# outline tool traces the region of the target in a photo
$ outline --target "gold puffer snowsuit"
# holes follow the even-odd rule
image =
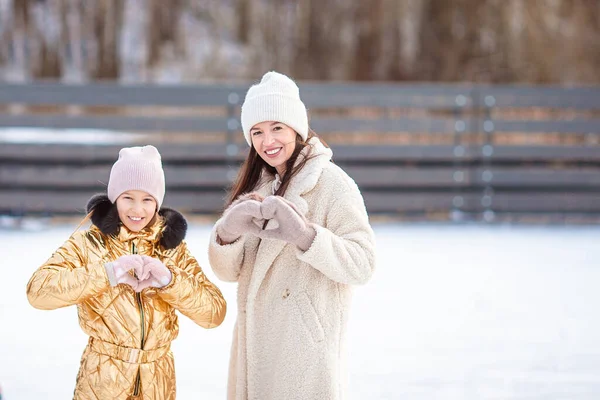
[[[177,232],[177,228],[168,229],[170,220],[161,217],[154,225],[136,234],[119,225],[114,234],[106,235],[96,225],[85,231],[76,232],[34,273],[27,286],[28,298],[33,307],[48,310],[77,304],[80,326],[90,338],[82,357],[74,395],[74,399],[157,399],[175,399],[175,378],[173,357],[169,343],[178,336],[177,310],[204,328],[212,328],[222,324],[226,311],[226,303],[219,289],[206,278],[194,257],[190,254],[184,241],[174,238],[177,245],[171,248],[165,247],[160,239],[165,235]],[[131,252],[159,258],[172,272],[173,280],[162,289],[148,288],[137,294],[129,285],[121,284],[111,288],[103,265]],[[186,222],[179,213],[169,210],[169,214],[181,218],[185,235]],[[167,242],[174,243],[173,238],[168,238]]]

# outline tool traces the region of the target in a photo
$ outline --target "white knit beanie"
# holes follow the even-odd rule
[[[120,150],[118,159],[113,166],[110,173],[107,192],[109,200],[114,203],[119,196],[126,191],[131,190],[138,190],[146,192],[153,196],[160,208],[164,198],[165,190],[165,179],[162,167],[161,157],[158,151],[154,146],[148,145],[141,147],[134,147],[124,148]]]
[[[252,146],[252,142],[250,134],[250,129],[258,123],[269,121],[274,121],[283,123],[294,129],[305,141],[308,136],[308,120],[306,108],[299,95],[299,89],[293,80],[285,75],[272,71],[265,73],[260,82],[250,87],[247,93],[241,109],[241,122],[245,138],[249,145]]]

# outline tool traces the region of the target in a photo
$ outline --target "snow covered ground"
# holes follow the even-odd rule
[[[488,399],[567,400],[594,400],[600,397],[600,227],[564,227],[416,225],[380,224],[375,226],[378,243],[378,269],[369,285],[356,288],[349,330],[349,399],[474,400]],[[62,226],[34,231],[0,229],[2,288],[0,295],[0,383],[5,400],[71,399],[80,356],[87,340],[78,327],[75,307],[47,312],[35,310],[26,301],[25,286],[32,273],[71,233],[75,226]],[[229,303],[229,313],[223,325],[215,330],[203,330],[182,317],[180,337],[173,344],[177,371],[178,399],[224,399],[231,334],[235,316],[235,285],[219,282],[208,266],[206,250],[210,225],[193,225],[188,234],[188,242],[209,277],[221,287]]]

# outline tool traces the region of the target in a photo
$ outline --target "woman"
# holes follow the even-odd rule
[[[300,98],[297,85],[287,76],[274,72],[267,72],[259,83],[249,88],[241,112],[242,128],[250,150],[231,193],[230,204],[213,229],[209,249],[209,260],[216,275],[223,281],[238,281],[238,313],[232,346],[228,388],[228,399],[320,399],[344,399],[344,341],[351,294],[351,285],[367,283],[374,269],[374,238],[360,191],[352,179],[331,161],[332,151],[309,129],[306,109]]]

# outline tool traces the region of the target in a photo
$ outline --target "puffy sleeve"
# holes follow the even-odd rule
[[[27,287],[27,297],[32,306],[39,309],[50,310],[80,303],[91,297],[101,293],[110,287],[108,279],[104,265],[106,261],[100,256],[91,256],[89,236],[89,232],[76,232],[59,248],[52,255],[44,264],[37,269],[29,281]]]
[[[211,233],[208,251],[210,265],[215,274],[220,280],[228,282],[237,282],[242,268],[253,268],[253,265],[260,241],[256,236],[249,235],[242,235],[239,239],[232,243],[223,245],[217,242],[217,237],[216,230],[220,220],[214,226]]]
[[[199,325],[205,328],[213,328],[219,326],[224,320],[226,313],[226,302],[220,290],[206,277],[197,261],[190,253],[184,241],[163,261],[172,273],[172,281],[166,286],[158,290],[159,295],[176,309]]]
[[[220,219],[214,226],[211,233],[208,252],[210,265],[216,276],[221,280],[228,282],[237,282],[244,260],[246,236],[242,235],[238,240],[229,244],[221,245],[217,240],[217,227],[220,222]]]
[[[210,237],[208,252],[210,265],[216,275],[220,280],[228,282],[237,282],[242,268],[252,268],[254,260],[259,244],[259,239],[251,235],[243,235],[234,242],[227,244],[220,244],[217,240],[217,229],[223,220],[223,216],[214,224]],[[264,181],[256,191],[239,196],[229,207],[230,208],[234,206],[238,203],[245,200],[263,198],[267,195],[271,185],[271,181]],[[223,215],[228,211],[226,210]]]
[[[311,246],[305,253],[298,249],[297,257],[315,268],[334,281],[346,284],[364,284],[370,279],[375,267],[375,245],[374,234],[369,222],[363,199],[358,189],[345,193],[330,204],[324,225],[313,224],[317,234]]]

